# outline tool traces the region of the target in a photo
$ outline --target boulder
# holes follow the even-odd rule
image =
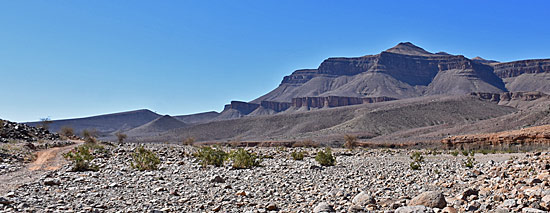
[[[435,212],[431,209],[425,206],[420,205],[418,206],[409,206],[401,207],[397,209],[396,209],[395,213],[431,213]]]
[[[352,203],[358,206],[364,207],[369,204],[375,204],[376,202],[374,198],[367,193],[366,192],[362,192],[358,194],[353,198]]]
[[[442,208],[446,207],[447,203],[442,193],[441,192],[433,191],[429,191],[421,194],[415,197],[410,201],[408,205],[411,206],[415,206],[420,205],[433,208]]]
[[[314,213],[322,213],[331,212],[335,212],[335,211],[329,204],[325,202],[322,202],[318,204],[313,210]]]

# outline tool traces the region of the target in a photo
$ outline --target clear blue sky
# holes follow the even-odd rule
[[[401,41],[409,41],[433,52],[444,51],[469,57],[481,56],[485,58],[506,61],[533,58],[550,58],[550,3],[543,1],[327,1],[323,0],[307,1],[294,0],[284,1],[207,1],[51,1],[0,1],[0,118],[16,121],[32,121],[44,117],[60,119],[147,108],[162,114],[179,115],[214,110],[220,111],[231,100],[249,101],[275,88],[284,76],[299,68],[316,68],[325,58],[333,56],[358,56],[377,53],[393,46]]]

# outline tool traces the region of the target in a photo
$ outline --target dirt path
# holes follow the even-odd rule
[[[68,162],[61,156],[83,142],[81,141],[75,141],[74,140],[75,144],[67,146],[61,147],[56,147],[43,150],[36,152],[37,158],[34,162],[29,164],[26,168],[23,168],[15,172],[8,173],[0,176],[0,196],[5,194],[23,184],[28,183],[40,178],[45,172],[56,170]]]

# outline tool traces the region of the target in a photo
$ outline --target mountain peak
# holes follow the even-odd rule
[[[415,45],[410,42],[401,42],[395,46],[385,51],[385,52],[389,52],[394,53],[408,55],[431,55],[433,54]]]

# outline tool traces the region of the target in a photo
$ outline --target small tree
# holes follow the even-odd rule
[[[127,137],[127,135],[120,132],[117,132],[116,135],[117,139],[120,144],[122,144]]]
[[[46,130],[49,130],[50,124],[54,122],[48,117],[46,118],[40,118],[41,124],[38,126],[41,127]]]
[[[320,165],[325,166],[334,166],[336,162],[336,160],[334,156],[332,154],[331,149],[327,147],[324,151],[322,150],[318,152],[315,158],[315,159]]]
[[[344,147],[348,149],[354,149],[357,145],[357,136],[351,135],[345,135],[344,138],[345,140]]]

